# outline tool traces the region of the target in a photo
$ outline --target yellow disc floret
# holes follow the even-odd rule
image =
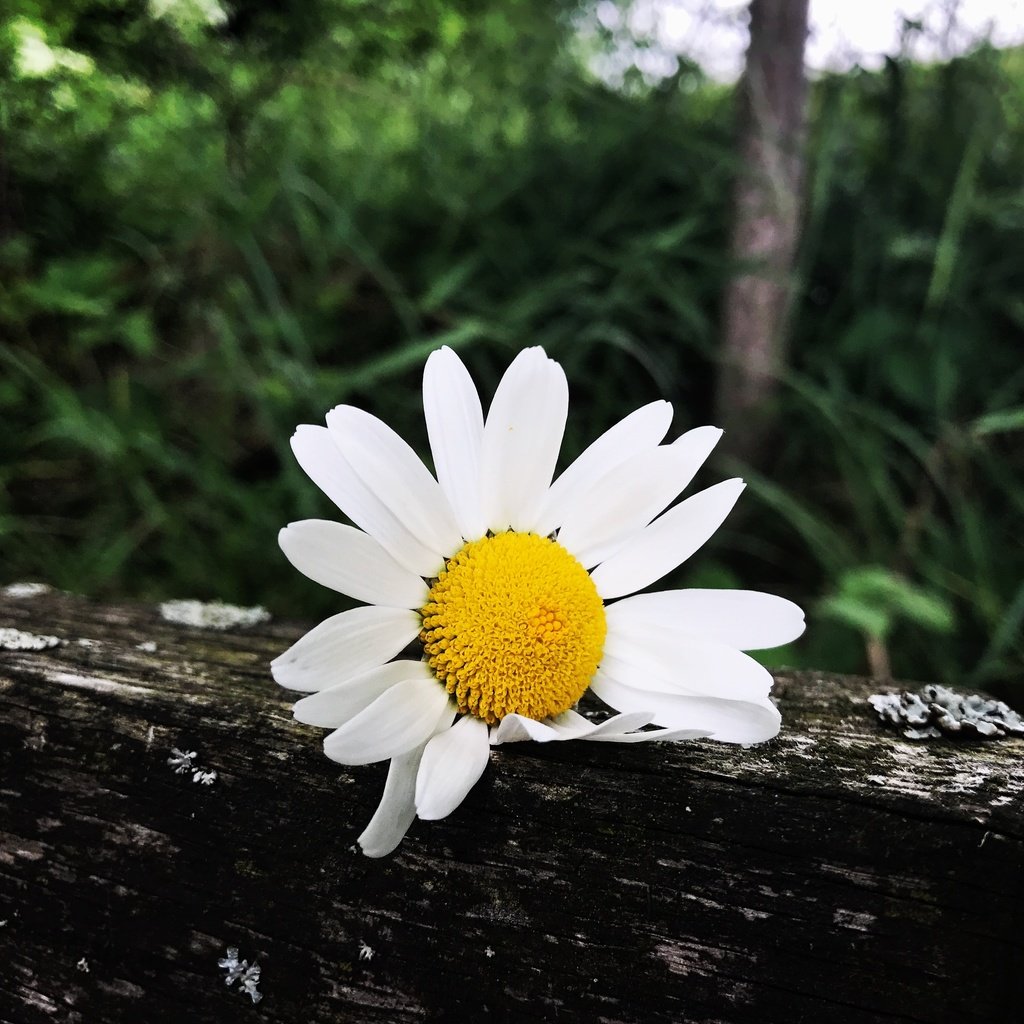
[[[604,606],[595,586],[583,566],[555,541],[534,534],[507,532],[468,543],[447,562],[422,609],[423,627],[420,635],[430,667],[462,710],[493,724],[512,712],[538,720],[567,711],[584,693],[601,659],[606,632]]]

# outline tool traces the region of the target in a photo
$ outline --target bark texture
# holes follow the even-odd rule
[[[732,454],[754,462],[765,441],[780,372],[783,366],[793,266],[799,233],[802,186],[806,88],[804,50],[808,26],[808,0],[751,0],[750,42],[741,84],[738,153],[741,162],[734,192],[735,217],[731,249],[738,271],[726,289],[717,421],[728,427],[726,442]]]
[[[380,798],[384,767],[342,768],[320,754],[322,732],[293,722],[288,696],[269,679],[266,663],[302,632],[302,626],[270,623],[225,633],[170,624],[154,608],[100,604],[54,593],[0,598],[0,625],[60,637],[59,645],[43,650],[0,650],[0,1019],[4,1024],[240,1021],[309,1022],[518,1021],[764,1024],[804,1022],[997,1022],[1021,1019],[1024,740],[913,743],[881,728],[864,699],[876,686],[865,680],[808,673],[780,675],[776,688],[785,726],[777,741],[747,750],[706,742],[671,745],[526,744],[496,749],[487,773],[460,809],[443,823],[416,823],[395,856],[366,860],[352,845]],[[262,968],[258,1006],[225,982],[217,961],[230,945]],[[219,774],[208,787],[167,765],[172,747],[196,752],[195,762]]]

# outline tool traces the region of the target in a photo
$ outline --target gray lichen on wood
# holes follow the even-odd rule
[[[488,772],[459,810],[441,823],[418,822],[394,857],[370,862],[351,845],[379,799],[383,766],[342,768],[322,758],[319,733],[296,723],[265,666],[304,630],[281,622],[219,632],[169,623],[153,608],[95,604],[49,593],[0,601],[0,620],[18,629],[93,640],[44,650],[0,652],[0,921],[0,1022],[217,1022],[243,1018],[292,1022],[533,1021],[752,1022],[999,1021],[1016,1019],[1021,999],[1024,741],[912,743],[883,728],[868,703],[872,682],[813,673],[780,674],[775,687],[785,726],[777,741],[747,750],[705,742],[623,749],[524,744],[495,750]],[[265,999],[256,1007],[227,988],[215,964],[229,942],[264,970]],[[165,762],[174,746],[217,765],[218,786],[187,785]]]
[[[943,734],[970,736],[976,738],[1002,738],[1009,735],[1024,736],[1024,720],[1005,703],[975,694],[963,695],[941,685],[927,685],[918,693],[906,691],[901,693],[875,694],[868,697],[868,701],[883,721],[896,726],[909,738],[917,740],[940,738]]]

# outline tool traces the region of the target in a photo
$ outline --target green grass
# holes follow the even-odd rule
[[[677,404],[675,432],[711,420],[720,294],[727,279],[732,108],[728,91],[687,78],[662,90],[617,96],[587,78],[541,5],[513,5],[486,25],[445,6],[455,20],[433,35],[407,15],[351,44],[353,2],[312,6],[338,33],[272,21],[235,36],[198,29],[107,34],[100,9],[83,2],[48,23],[48,40],[92,55],[95,69],[25,78],[11,60],[0,85],[7,215],[0,229],[0,507],[4,578],[36,578],[96,596],[196,596],[265,604],[278,614],[311,617],[337,609],[338,599],[298,576],[275,548],[280,525],[333,510],[293,463],[287,442],[297,422],[316,422],[339,401],[365,405],[426,451],[417,390],[424,355],[441,343],[460,350],[486,395],[518,347],[539,343],[565,365],[573,391],[566,459],[627,410],[661,396]],[[775,589],[809,608],[808,638],[769,659],[862,672],[868,639],[883,639],[897,674],[1019,692],[1024,653],[1024,554],[1021,550],[1024,292],[1018,242],[1024,223],[1024,72],[1019,55],[983,50],[949,65],[830,77],[814,87],[808,198],[788,373],[778,407],[778,434],[763,465],[738,468],[751,483],[739,516],[676,582]],[[523,45],[511,60],[508,32]],[[540,19],[532,34],[515,19]]]

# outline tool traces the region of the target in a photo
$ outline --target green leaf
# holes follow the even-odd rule
[[[820,614],[841,622],[870,637],[884,639],[889,633],[892,623],[892,617],[886,610],[851,595],[839,595],[822,600],[819,605]]]
[[[987,414],[975,420],[971,426],[971,432],[977,437],[984,437],[992,434],[1012,432],[1024,429],[1024,405],[1013,408],[998,410]]]
[[[912,622],[932,632],[950,633],[955,623],[949,602],[942,595],[912,583],[893,571],[881,566],[862,566],[846,571],[840,578],[836,594],[826,598],[820,605],[821,613],[855,627],[867,635],[879,639],[887,638],[895,622],[901,619]]]

